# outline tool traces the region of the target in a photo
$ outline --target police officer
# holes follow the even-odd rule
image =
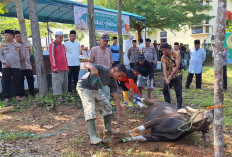
[[[156,66],[157,62],[157,55],[155,50],[154,47],[151,46],[151,40],[150,39],[146,39],[146,43],[145,46],[142,51],[144,55],[146,60],[150,62],[155,64]]]
[[[132,43],[133,46],[132,47],[128,49],[128,55],[127,53],[128,57],[128,58],[130,61],[130,68],[133,69],[135,64],[138,60],[138,55],[142,53],[141,52],[139,48],[140,47],[135,46],[137,45],[137,41],[135,40],[133,40]]]
[[[25,95],[26,97],[24,86],[24,77],[26,77],[29,89],[30,94],[33,96],[35,95],[34,90],[34,79],[33,75],[32,66],[30,61],[31,53],[31,47],[29,43],[25,42],[23,42],[22,37],[22,35],[20,31],[15,31],[15,40],[19,43],[21,44],[22,53],[20,59],[21,68],[22,76],[21,83],[21,87],[23,98],[24,99],[26,99]]]
[[[20,56],[22,52],[21,51],[21,45],[17,42],[15,42],[14,37],[15,35],[13,30],[9,29],[8,29],[4,31],[4,35],[5,39],[6,42],[0,45],[0,59],[2,63],[2,71],[3,75],[2,79],[3,83],[3,96],[5,100],[6,103],[9,103],[9,99],[11,91],[11,83],[13,82],[15,89],[16,99],[21,102],[21,98],[22,94],[20,89],[21,77],[21,71]]]

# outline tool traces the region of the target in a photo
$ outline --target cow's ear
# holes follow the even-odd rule
[[[180,109],[176,112],[180,113],[187,114],[187,110],[184,108]]]

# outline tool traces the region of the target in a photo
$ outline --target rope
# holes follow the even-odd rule
[[[95,77],[95,81],[97,79],[98,80],[100,84],[104,94],[111,106],[113,114],[114,112],[115,114],[115,110],[114,110],[112,105],[105,90],[104,87],[104,86],[99,76],[97,77],[93,75]],[[127,136],[132,140],[133,140],[132,136],[129,134],[124,135]],[[124,131],[129,131],[127,130],[122,127],[121,127]],[[132,108],[128,105],[128,108],[129,106],[132,110],[134,108]],[[135,105],[131,106],[133,107]],[[125,140],[124,138],[123,140]]]
[[[206,107],[207,110],[212,110],[210,109],[217,108],[224,107],[224,105],[219,105],[221,106],[216,106]]]
[[[0,138],[8,137],[12,135],[22,136],[31,137],[36,137],[40,138],[54,136],[52,135],[57,135],[57,134],[65,132],[69,130],[79,123],[84,117],[84,116],[79,119],[75,124],[70,126],[71,127],[68,127],[74,120],[78,118],[83,109],[83,107],[79,113],[78,113],[76,117],[72,119],[69,123],[64,126],[57,131],[52,133],[44,134],[33,134],[17,133],[9,133],[1,135],[0,134]]]
[[[95,79],[93,82],[97,83],[96,82],[97,79],[98,80],[101,86],[101,88],[103,92],[103,93],[110,104],[112,109],[112,112],[115,113],[115,111],[112,104],[109,99],[107,94],[104,88],[104,86],[99,76],[97,77],[93,75],[92,75]]]
[[[124,102],[125,106],[128,108],[129,108],[135,112],[135,113],[138,112],[135,108],[134,110],[134,106],[137,104],[133,104],[133,106],[131,106],[126,102]]]
[[[191,116],[191,118],[185,123],[178,127],[178,130],[183,132],[186,131],[190,130],[191,129],[195,118],[201,113],[206,112],[204,111],[200,111],[198,112],[193,114],[193,116]],[[182,129],[182,127],[188,125],[186,124],[190,124],[189,128],[186,129]]]

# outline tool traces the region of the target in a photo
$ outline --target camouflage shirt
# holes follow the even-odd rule
[[[168,75],[168,76],[172,73],[176,66],[173,61],[177,61],[175,60],[177,59],[181,60],[181,56],[180,55],[178,52],[172,51],[171,54],[172,55],[168,57],[172,58],[170,60],[167,56],[163,55],[161,59],[161,62],[166,64]],[[182,75],[182,70],[178,70],[174,76],[172,77],[174,78],[178,76]]]

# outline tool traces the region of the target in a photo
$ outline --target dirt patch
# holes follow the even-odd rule
[[[195,137],[188,137],[176,143],[165,142],[149,143],[135,143],[137,142],[123,143],[119,142],[123,135],[113,136],[107,138],[108,142],[107,144],[102,144],[98,146],[93,146],[89,144],[89,138],[88,138],[86,125],[83,119],[76,126],[69,130],[47,138],[31,139],[33,138],[7,139],[1,139],[0,142],[2,155],[10,155],[15,156],[19,155],[32,156],[73,156],[91,156],[95,154],[97,156],[141,156],[139,155],[148,156],[201,156],[213,156],[213,149],[212,145],[205,144],[201,139],[194,139]],[[53,110],[49,111],[43,108],[32,106],[25,111],[8,113],[8,114],[0,116],[0,122],[1,130],[7,132],[18,132],[38,134],[43,134],[52,133],[60,129],[74,118],[80,110],[66,105],[60,105]],[[124,125],[120,127],[121,130],[128,131],[143,123],[144,119],[144,111],[134,112],[123,107]],[[100,116],[97,116],[96,124],[99,135],[102,136],[103,122]],[[229,132],[226,137],[227,143],[227,149],[231,149],[231,135]],[[116,119],[114,119],[113,126],[114,130],[119,127],[117,124]],[[77,119],[82,118],[83,114],[82,112]],[[75,120],[70,124],[73,125],[78,120]],[[227,150],[227,155],[230,156],[229,152]],[[201,143],[195,142],[200,140]],[[50,127],[43,127],[48,126]]]

